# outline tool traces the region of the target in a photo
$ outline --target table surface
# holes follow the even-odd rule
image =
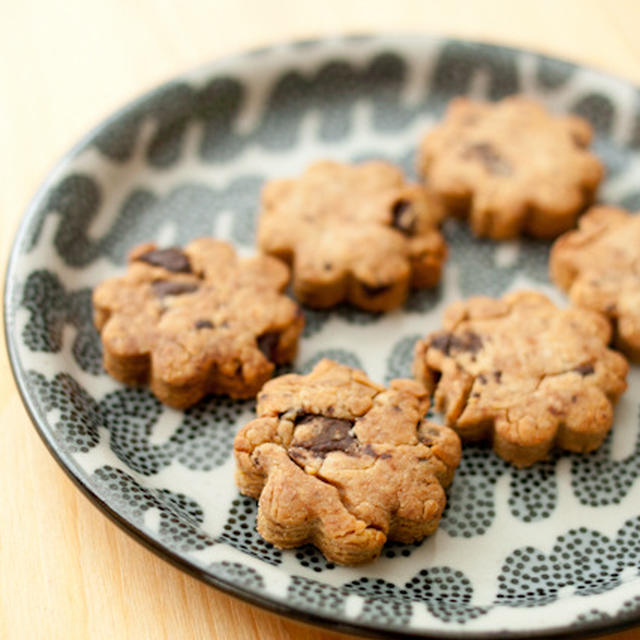
[[[42,2],[0,0],[0,142],[1,211],[0,264],[5,265],[10,243],[25,206],[49,168],[85,131],[135,95],[188,68],[243,49],[288,39],[349,32],[387,31],[447,34],[526,47],[602,68],[640,84],[639,2],[635,0],[545,0],[514,2],[510,0],[324,0],[320,2],[241,0],[194,1],[137,0]],[[286,638],[333,639],[349,637],[304,627],[231,598],[182,573],[136,543],[90,504],[52,459],[29,422],[8,368],[5,348],[0,348],[0,574],[0,638],[205,638],[281,640]],[[629,640],[640,637],[640,628],[608,637]]]

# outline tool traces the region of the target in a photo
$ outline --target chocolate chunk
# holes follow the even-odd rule
[[[257,338],[257,344],[258,348],[265,356],[269,360],[273,360],[279,343],[280,333],[278,332],[267,332]]]
[[[195,325],[194,325],[196,329],[205,329],[209,328],[209,329],[214,327],[213,323],[209,320],[203,319],[195,322]]]
[[[477,334],[468,330],[462,336],[452,335],[449,348],[459,351],[469,352],[475,354],[481,349],[483,345],[481,337]]]
[[[499,383],[501,382],[502,372],[503,371],[497,370],[493,372],[494,377],[496,382]]]
[[[137,261],[145,262],[154,266],[158,266],[175,273],[191,273],[192,271],[188,257],[178,248],[169,248],[165,249],[154,249],[136,258]]]
[[[382,294],[390,290],[394,286],[390,284],[384,285],[375,285],[371,286],[364,283],[360,283],[367,296],[374,297]]]
[[[587,364],[580,365],[574,368],[573,370],[583,376],[583,377],[591,374],[594,373],[594,368],[592,364],[591,363],[587,363]]]
[[[463,154],[464,159],[476,159],[484,165],[488,172],[495,175],[508,176],[512,174],[512,170],[511,166],[505,159],[501,157],[492,145],[488,143],[478,143],[467,147]]]
[[[463,334],[459,335],[448,333],[442,333],[434,337],[431,341],[431,346],[436,349],[445,353],[446,355],[450,355],[452,350],[463,352],[468,352],[474,354],[478,352],[482,347],[482,339],[478,334],[468,331]]]
[[[295,420],[295,426],[313,423],[315,434],[308,440],[295,443],[294,447],[306,449],[318,457],[324,458],[327,454],[333,451],[341,451],[352,454],[358,451],[358,441],[352,433],[353,421],[349,420],[329,418],[314,414],[304,414]]]
[[[167,296],[172,296],[179,295],[196,291],[199,286],[195,283],[158,280],[151,283],[152,289],[155,295],[160,298]]]
[[[449,354],[450,342],[452,335],[449,333],[442,333],[435,336],[431,341],[431,347],[432,347],[448,355]]]
[[[392,212],[392,226],[406,235],[412,235],[415,233],[416,221],[416,214],[411,202],[404,199],[400,199],[393,204],[391,212]]]

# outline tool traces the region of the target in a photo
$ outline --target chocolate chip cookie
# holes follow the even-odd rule
[[[261,250],[292,264],[294,293],[301,302],[311,307],[328,308],[344,300],[368,311],[385,311],[403,305],[410,288],[434,287],[439,281],[442,265],[447,253],[445,242],[436,228],[443,212],[438,200],[423,187],[406,182],[400,170],[382,161],[353,166],[326,161],[314,164],[298,179],[273,180],[264,187],[258,229],[258,243]]]
[[[610,336],[610,326],[603,316],[595,312],[577,308],[559,309],[544,296],[534,292],[523,291],[510,294],[501,299],[478,297],[452,304],[445,312],[443,330],[431,334],[416,345],[414,373],[430,392],[435,391],[435,406],[464,440],[491,440],[496,454],[520,467],[528,466],[546,457],[553,446],[576,452],[589,452],[599,447],[612,425],[613,405],[626,388],[627,362],[621,355],[607,348]]]
[[[149,383],[154,394],[164,403],[177,408],[188,407],[208,393],[226,394],[237,398],[253,396],[273,373],[275,364],[289,362],[295,356],[298,339],[305,322],[297,304],[281,293],[289,279],[288,268],[279,261],[266,256],[239,260],[230,244],[202,237],[181,249],[158,249],[154,244],[144,244],[132,250],[126,275],[105,281],[93,293],[94,321],[101,334],[105,370],[115,378],[128,384]]]
[[[411,542],[433,533],[437,527],[446,501],[443,487],[449,486],[460,459],[459,437],[449,428],[431,423],[423,419],[430,401],[422,386],[411,380],[393,380],[388,389],[373,383],[363,372],[325,359],[318,363],[309,375],[286,375],[267,382],[258,396],[257,418],[242,428],[235,438],[236,480],[242,493],[259,499],[258,532],[268,541],[281,548],[292,548],[309,542],[318,547],[330,561],[343,564],[355,564],[375,559],[387,539]]]
[[[550,273],[554,282],[568,293],[573,304],[600,312],[607,316],[612,323],[615,345],[635,362],[640,362],[640,217],[614,207],[594,207],[581,218],[578,229],[561,236],[553,246],[550,259]]]
[[[501,240],[513,238],[523,233],[542,238],[552,238],[571,228],[582,210],[591,202],[603,175],[603,168],[599,160],[587,150],[592,136],[591,126],[578,116],[552,116],[542,105],[518,95],[493,104],[475,102],[465,98],[457,98],[451,102],[444,121],[427,134],[422,142],[419,154],[419,170],[431,188],[442,197],[451,215],[468,218],[475,235]]]

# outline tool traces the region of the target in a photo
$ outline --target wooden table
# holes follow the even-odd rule
[[[2,230],[0,234],[0,263],[4,266],[12,237],[25,206],[44,175],[62,153],[90,127],[133,96],[190,67],[242,49],[286,39],[354,31],[403,31],[442,33],[528,47],[605,69],[640,83],[640,3],[636,0],[537,0],[533,3],[508,0],[324,0],[314,3],[297,0],[226,0],[210,1],[132,0],[48,2],[0,0],[0,158]],[[226,596],[171,567],[128,537],[83,497],[48,454],[31,425],[18,395],[2,348],[0,382],[0,637],[8,639],[37,638],[206,638],[280,640],[287,638],[347,638],[287,621]],[[640,628],[610,637],[629,640],[640,637]]]

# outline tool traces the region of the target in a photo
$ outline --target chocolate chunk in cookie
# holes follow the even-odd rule
[[[571,301],[575,305],[600,312],[609,318],[613,327],[615,345],[635,362],[640,362],[640,216],[631,214],[621,209],[605,206],[592,208],[580,220],[579,228],[560,237],[553,246],[550,259],[550,273],[554,282],[568,293]]]
[[[560,309],[539,293],[522,291],[510,294],[501,299],[477,297],[451,305],[445,313],[443,331],[433,333],[417,344],[413,373],[435,396],[435,406],[464,440],[491,440],[496,454],[518,466],[528,466],[546,457],[553,446],[576,452],[589,452],[599,447],[612,425],[614,403],[626,387],[627,363],[621,355],[607,348],[611,331],[604,317],[597,313],[577,308]]]
[[[361,308],[372,311],[385,311],[403,304],[410,288],[434,287],[439,281],[442,265],[446,257],[446,244],[437,229],[442,213],[439,201],[425,188],[407,183],[399,170],[381,161],[352,166],[327,161],[314,164],[299,178],[270,181],[264,188],[258,231],[259,246],[265,252],[292,264],[294,293],[301,302],[312,307],[327,308],[345,300]]]
[[[458,98],[452,101],[443,122],[430,131],[422,141],[419,157],[419,170],[431,188],[442,197],[450,214],[469,218],[472,228],[477,235],[501,240],[515,237],[522,233],[542,238],[554,237],[572,227],[581,211],[592,201],[603,174],[603,167],[597,158],[587,150],[592,134],[590,124],[576,116],[553,116],[540,105],[523,97],[511,97],[494,104],[474,102],[466,98]]]
[[[296,353],[298,338],[304,323],[303,316],[295,303],[281,293],[289,279],[288,268],[279,261],[265,256],[248,259],[238,259],[231,245],[211,239],[203,238],[190,243],[185,249],[157,249],[154,245],[146,244],[132,250],[127,275],[108,280],[97,287],[93,293],[94,321],[101,334],[105,369],[115,378],[129,384],[149,383],[154,394],[164,403],[179,408],[188,407],[208,393],[228,394],[234,397],[252,397],[271,376],[276,364],[291,361]]]
[[[330,561],[345,564],[361,563],[376,558],[387,539],[410,543],[436,531],[446,500],[443,487],[449,486],[460,459],[459,437],[450,428],[430,423],[424,419],[430,401],[422,386],[411,380],[395,380],[386,388],[376,385],[361,371],[324,359],[307,375],[285,375],[267,383],[258,396],[257,418],[243,427],[235,438],[236,479],[242,493],[259,499],[258,531],[268,541],[281,548],[290,548],[309,543],[316,545]]]
[[[156,249],[151,249],[137,256],[136,260],[148,263],[154,266],[158,266],[175,273],[191,273],[191,266],[188,257],[179,248]]]

